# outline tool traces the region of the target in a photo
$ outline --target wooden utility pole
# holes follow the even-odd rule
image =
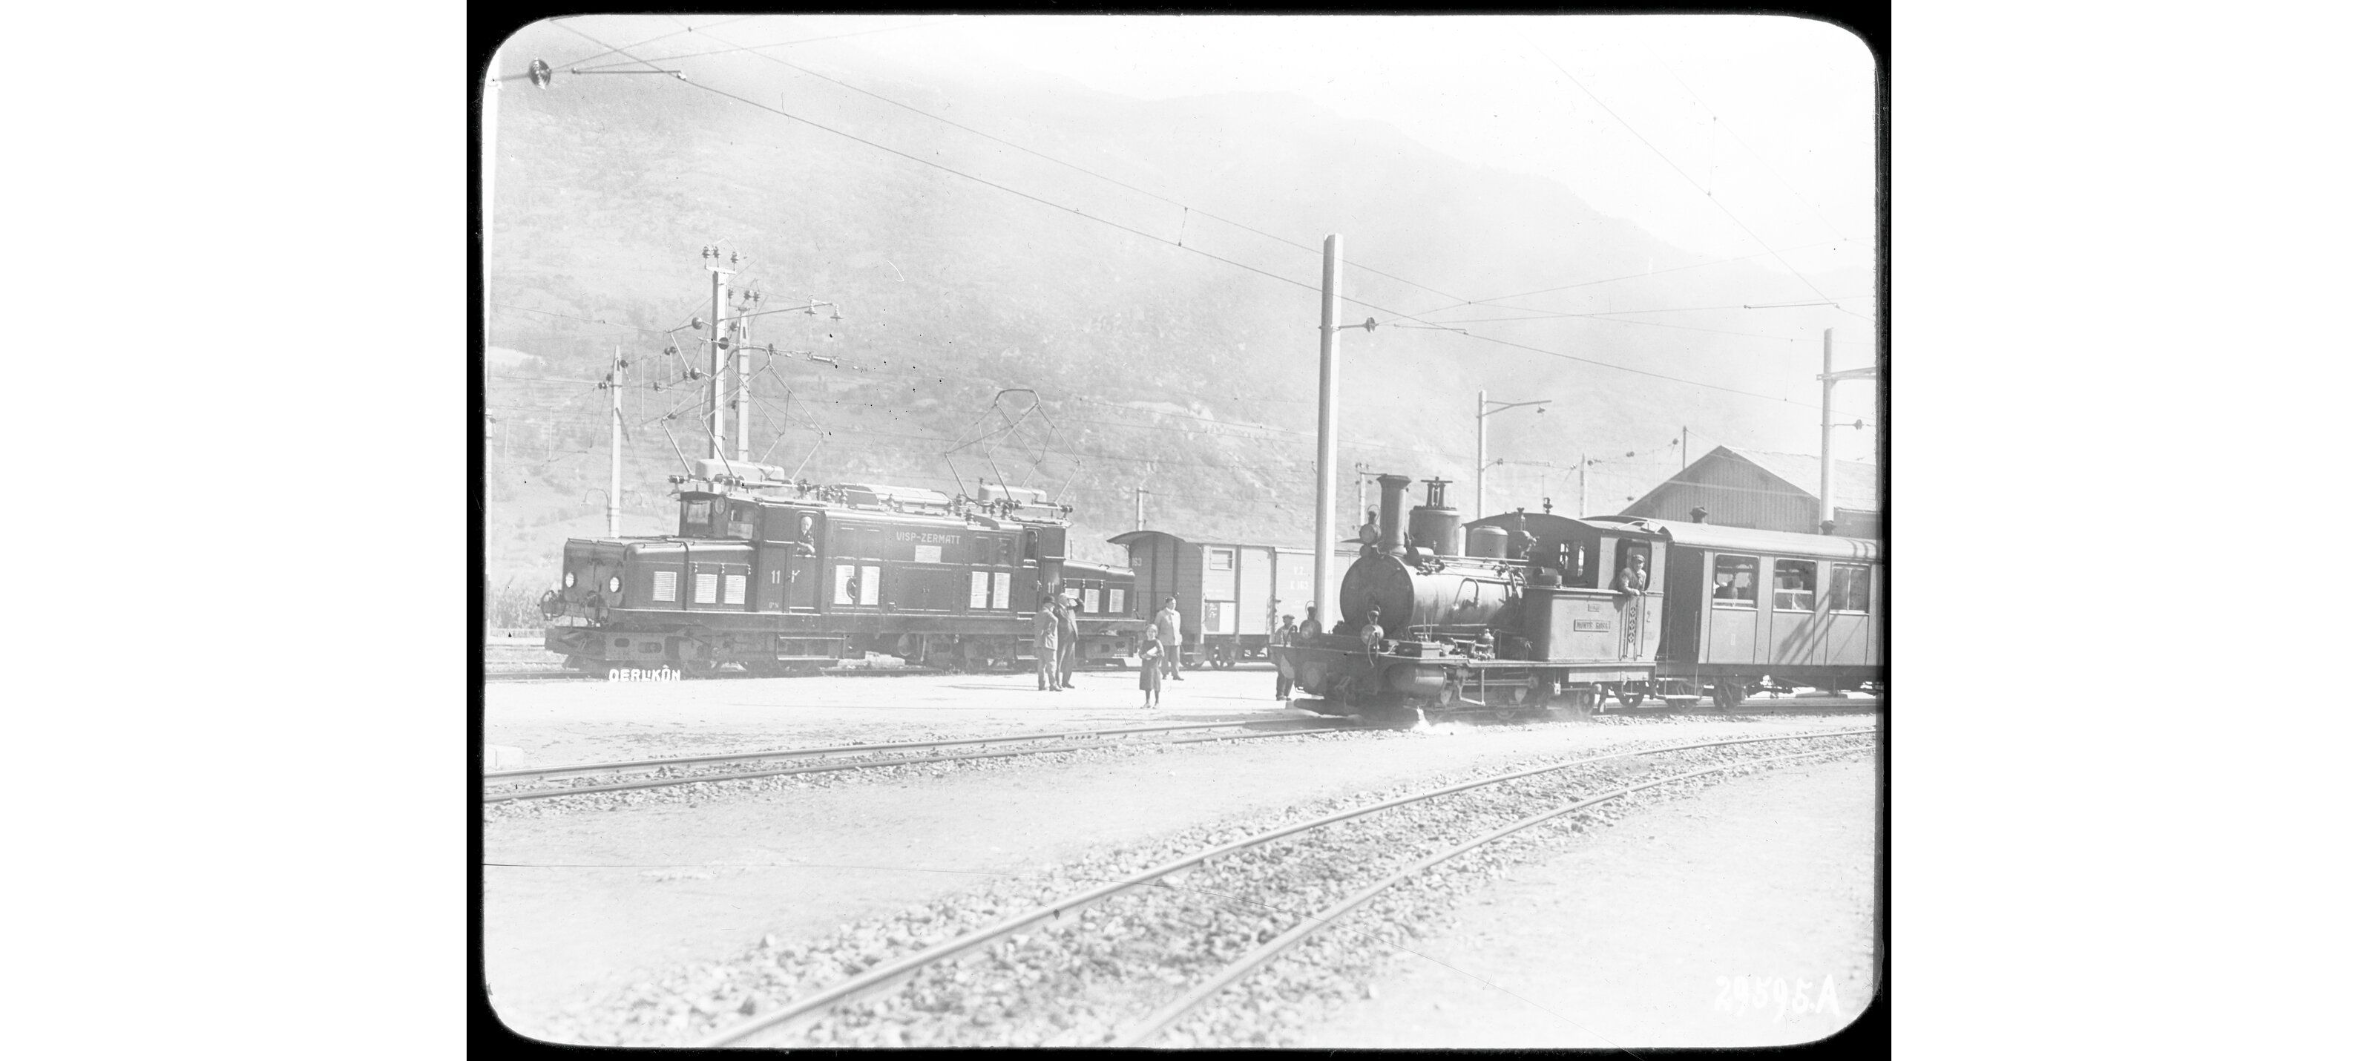
[[[1588,459],[1584,452],[1580,454],[1578,470],[1578,500],[1576,518],[1585,518],[1588,505]]]
[[[1312,598],[1323,623],[1332,623],[1339,613],[1331,595],[1330,571],[1336,538],[1333,510],[1337,499],[1335,477],[1339,451],[1337,424],[1340,381],[1337,278],[1339,254],[1339,235],[1329,234],[1324,241],[1321,299],[1316,503]]]
[[[725,443],[726,429],[723,379],[725,367],[724,336],[724,320],[726,281],[733,271],[722,266],[718,246],[706,246],[703,252],[711,276],[709,358],[711,396],[708,428],[710,456],[717,460],[726,459]]]
[[[611,368],[606,383],[610,399],[610,478],[607,509],[607,530],[609,537],[620,537],[620,496],[622,477],[621,461],[623,420],[620,398],[620,374],[623,366],[621,345],[616,343]]]
[[[1486,418],[1489,403],[1486,396],[1486,390],[1478,390],[1476,420],[1477,428],[1476,473],[1475,477],[1473,514],[1478,520],[1484,513],[1487,463],[1486,450]]]

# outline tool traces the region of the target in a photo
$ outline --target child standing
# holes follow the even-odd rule
[[[1161,682],[1160,665],[1165,655],[1165,648],[1161,643],[1155,626],[1150,624],[1145,633],[1145,639],[1140,651],[1140,671],[1139,688],[1145,693],[1142,708],[1150,709],[1158,706]]]

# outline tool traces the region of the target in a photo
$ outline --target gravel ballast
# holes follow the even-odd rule
[[[1155,885],[1124,893],[953,962],[929,968],[896,989],[748,1040],[762,1046],[1095,1046],[1259,944],[1406,864],[1567,800],[1700,768],[1809,750],[1831,757],[1864,757],[1874,746],[1871,738],[1769,743],[1594,763],[1374,813],[1219,858]],[[1557,754],[1209,824],[972,888],[889,916],[865,919],[815,942],[763,938],[728,960],[690,964],[569,1008],[557,1028],[569,1041],[618,1045],[684,1045],[897,958],[1078,891],[1211,846],[1343,809],[1447,784],[1595,753]],[[1747,767],[1667,785],[1531,828],[1448,862],[1394,887],[1181,1020],[1157,1045],[1280,1046],[1328,1006],[1363,995],[1373,965],[1441,916],[1471,887],[1572,837],[1608,825],[1632,807],[1674,798],[1744,772]],[[1080,754],[1154,754],[1143,749],[1103,748]]]

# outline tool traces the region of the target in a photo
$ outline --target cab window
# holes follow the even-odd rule
[[[1775,590],[1773,605],[1777,611],[1814,611],[1816,599],[1816,565],[1815,561],[1779,559],[1774,562]]]
[[[709,536],[715,502],[712,498],[682,500],[680,536],[687,537]]]
[[[741,503],[733,503],[729,506],[727,528],[727,532],[724,537],[740,539],[751,539],[754,533],[755,511],[753,505]]]
[[[1757,577],[1759,562],[1757,557],[1724,554],[1714,557],[1711,596],[1716,607],[1751,607],[1757,603]]]
[[[1869,611],[1869,592],[1871,585],[1870,569],[1867,565],[1830,564],[1827,592],[1829,608],[1834,611],[1863,613]]]
[[[1610,577],[1614,580],[1610,585],[1618,585],[1620,572],[1628,569],[1633,557],[1644,557],[1645,584],[1650,588],[1653,578],[1651,548],[1649,542],[1638,539],[1621,539],[1614,543],[1613,573]]]

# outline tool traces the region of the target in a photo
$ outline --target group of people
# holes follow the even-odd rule
[[[1166,597],[1144,632],[1145,639],[1140,650],[1140,670],[1139,687],[1144,695],[1142,707],[1150,709],[1159,706],[1162,679],[1185,680],[1178,672],[1178,647],[1181,643],[1177,596]]]
[[[1067,595],[1051,594],[1043,598],[1035,615],[1035,645],[1038,662],[1038,688],[1042,691],[1061,691],[1070,688],[1079,648],[1078,605]]]
[[[1070,688],[1078,654],[1078,607],[1069,597],[1053,594],[1043,597],[1035,621],[1035,645],[1038,662],[1038,691],[1061,691]],[[1146,628],[1140,651],[1141,662],[1139,686],[1145,695],[1143,707],[1152,708],[1159,704],[1162,679],[1185,680],[1178,672],[1176,647],[1181,643],[1177,597],[1168,597]]]

